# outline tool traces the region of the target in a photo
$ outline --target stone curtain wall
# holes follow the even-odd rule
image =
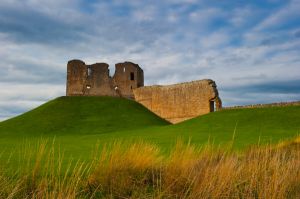
[[[293,102],[281,102],[277,103],[263,104],[257,104],[241,106],[224,107],[221,109],[238,109],[255,108],[262,108],[273,107],[277,107],[294,106],[300,106],[300,101],[297,101]]]
[[[215,82],[211,80],[200,80],[191,82],[172,85],[166,86],[149,86],[138,88],[133,90],[135,100],[143,105],[151,111],[163,118],[172,123],[177,123],[214,111],[214,103],[217,110],[221,108],[221,101],[218,95]]]

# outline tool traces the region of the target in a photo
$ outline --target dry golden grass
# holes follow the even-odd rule
[[[215,149],[211,146],[206,146],[202,148],[198,148],[188,143],[178,142],[168,155],[162,154],[157,146],[145,142],[127,143],[117,142],[97,150],[91,162],[71,161],[67,165],[63,164],[63,153],[53,147],[54,145],[45,141],[40,141],[32,151],[32,146],[24,147],[20,161],[19,169],[13,171],[9,169],[9,163],[2,164],[0,168],[0,198],[112,198],[260,198],[300,198],[300,150],[296,147],[269,146],[253,147],[241,153],[237,153],[230,150]]]

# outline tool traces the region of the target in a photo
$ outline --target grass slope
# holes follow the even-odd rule
[[[60,97],[24,114],[9,120],[0,123],[0,136],[25,136],[58,135],[66,135],[70,134],[75,135],[79,135],[100,134],[123,130],[130,130],[154,126],[159,126],[169,124],[139,104],[131,100],[108,97]]]
[[[155,143],[165,149],[170,148],[176,141],[179,138],[186,140],[191,138],[192,142],[200,145],[208,142],[208,140],[217,144],[229,144],[234,139],[233,147],[240,149],[252,144],[272,142],[277,142],[281,140],[294,137],[298,135],[300,130],[300,106],[277,107],[267,108],[225,110],[208,114],[176,125],[170,125],[134,101],[123,99],[107,97],[62,97],[49,102],[29,112],[9,120],[0,123],[0,154],[3,150],[2,158],[7,158],[12,150],[16,151],[23,142],[25,137],[30,141],[34,142],[42,137],[48,137],[52,140],[55,135],[56,142],[65,152],[66,157],[83,158],[87,158],[90,153],[95,147],[96,143],[102,144],[115,141],[117,139],[128,141],[140,139]]]
[[[242,109],[225,110],[201,116],[185,122],[172,126],[168,127],[169,131],[172,131],[176,133],[185,131],[200,142],[210,139],[217,143],[223,143],[234,139],[235,145],[241,147],[251,144],[255,144],[259,142],[265,143],[266,142],[276,142],[280,140],[297,136],[300,132],[300,106],[288,106],[286,107],[277,107]]]

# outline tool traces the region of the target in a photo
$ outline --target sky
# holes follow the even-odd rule
[[[159,84],[163,85],[202,79],[213,79],[216,83],[224,106],[291,101],[300,100],[300,0],[165,0],[102,0],[0,0],[0,121],[17,115],[27,111],[51,99],[65,95],[66,73],[66,66],[69,59],[80,59],[89,64],[97,62],[105,62],[109,64],[113,76],[114,64],[126,61],[137,63],[144,69],[145,79],[145,85]]]

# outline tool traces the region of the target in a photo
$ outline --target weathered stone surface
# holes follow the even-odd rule
[[[115,73],[113,77],[113,84],[119,88],[120,93],[123,97],[127,97],[132,98],[133,96],[133,89],[144,86],[144,76],[143,71],[139,66],[139,65],[129,62],[125,62],[123,63],[119,63],[115,65],[116,71],[115,69]]]
[[[133,98],[133,89],[140,87],[144,85],[144,80],[143,71],[138,65],[131,62],[127,62],[121,63],[116,64],[116,71],[113,77],[109,77],[109,65],[105,63],[98,63],[90,65],[86,65],[83,61],[79,60],[72,60],[68,62],[67,69],[67,83],[66,96],[109,96]]]
[[[136,101],[140,103],[159,116],[173,123],[177,123],[189,119],[211,112],[216,108],[217,110],[221,108],[222,104],[217,91],[215,82],[211,80],[200,80],[191,82],[172,85],[166,86],[151,86],[141,87],[134,90],[134,96]]]

